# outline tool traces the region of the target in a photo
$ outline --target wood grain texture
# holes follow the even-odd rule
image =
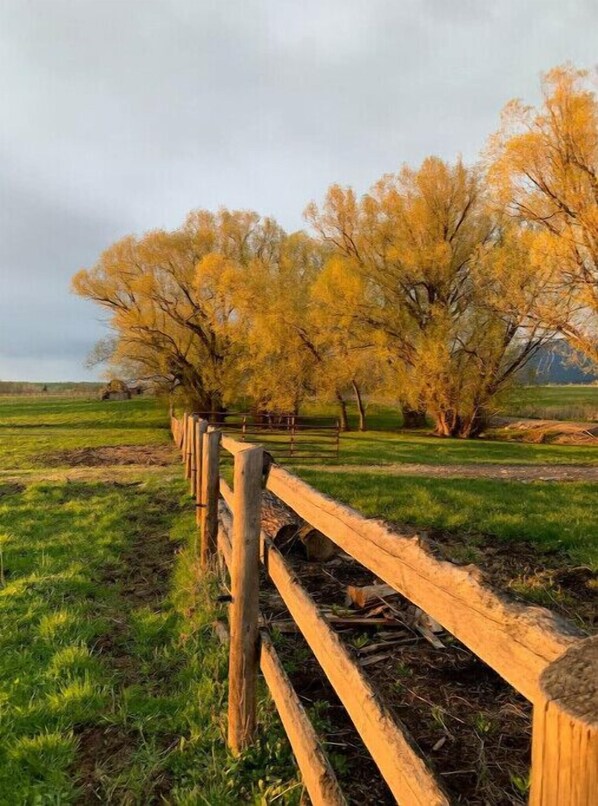
[[[261,447],[251,447],[235,455],[233,519],[232,526],[232,554],[230,570],[232,601],[230,608],[229,705],[228,712],[228,743],[233,753],[239,753],[250,745],[254,737],[256,722],[256,684],[258,656],[260,513],[262,490],[263,451]]]
[[[539,678],[545,668],[582,637],[575,627],[544,608],[525,606],[502,597],[483,583],[479,569],[459,566],[438,559],[431,554],[417,537],[397,534],[380,522],[367,519],[354,510],[329,498],[278,466],[272,466],[266,486],[309,523],[332,539],[338,546],[419,607],[460,640],[527,698],[534,701],[541,697]]]
[[[540,683],[544,701],[535,704],[533,725],[531,806],[595,806],[598,802],[598,635],[583,641],[570,649],[543,672]]]
[[[203,459],[203,436],[207,430],[209,424],[203,419],[199,418],[196,423],[194,436],[196,445],[195,449],[196,457],[196,486],[195,490],[196,508],[196,524],[201,527],[202,487]]]
[[[216,554],[218,526],[219,465],[220,432],[209,427],[203,436],[202,460],[201,527],[201,541],[200,558],[202,567],[206,568]]]
[[[284,727],[313,806],[345,806],[346,802],[333,770],[307,714],[284,669],[268,634],[262,630],[261,637],[260,667]]]
[[[190,419],[190,464],[189,489],[190,495],[195,498],[197,490],[197,464],[198,460],[197,439],[197,427],[200,419],[198,415],[191,414]]]
[[[314,601],[301,585],[276,548],[268,540],[266,547],[265,565],[283,600],[347,711],[394,796],[402,806],[430,806],[450,803],[442,787],[411,740],[406,730],[382,704],[375,691],[342,642],[320,613]]]

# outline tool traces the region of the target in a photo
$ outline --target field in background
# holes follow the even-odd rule
[[[502,403],[501,413],[507,416],[512,416],[539,419],[551,419],[590,422],[598,420],[598,384],[588,385],[541,386],[529,386],[519,387],[511,391],[508,396]]]
[[[74,397],[95,397],[103,384],[96,382],[51,382],[47,383],[39,382],[26,382],[0,381],[0,395],[25,395],[29,396],[34,395],[39,396],[44,395],[56,395]]]

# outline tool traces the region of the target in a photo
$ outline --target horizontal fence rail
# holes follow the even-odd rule
[[[415,536],[401,535],[318,492],[279,465],[265,461],[263,448],[222,433],[197,416],[185,415],[171,420],[173,438],[181,451],[191,491],[195,495],[201,529],[199,555],[203,568],[222,557],[231,579],[229,682],[229,746],[236,753],[253,743],[256,716],[255,689],[257,668],[261,669],[284,726],[312,803],[338,805],[346,802],[314,729],[284,670],[268,634],[259,631],[259,567],[261,563],[344,706],[395,798],[399,804],[449,804],[446,791],[400,721],[384,707],[369,681],[285,559],[261,529],[261,506],[264,487],[305,521],[446,628],[534,704],[530,802],[536,806],[594,806],[598,801],[598,638],[585,638],[570,624],[544,608],[528,606],[508,600],[486,586],[475,568],[461,567],[435,558]],[[221,449],[234,458],[234,481],[232,489],[219,473]]]

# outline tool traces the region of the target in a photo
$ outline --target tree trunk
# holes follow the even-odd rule
[[[483,409],[477,409],[472,415],[467,418],[462,420],[458,435],[461,438],[469,439],[470,438],[477,438],[483,431],[487,425],[488,419],[486,413]]]
[[[350,429],[348,418],[347,410],[347,406],[346,402],[341,394],[337,391],[336,396],[340,409],[340,430],[347,433]]]
[[[449,437],[455,437],[463,439],[477,438],[486,426],[487,420],[485,413],[481,408],[472,414],[464,417],[454,410],[443,411],[436,414],[436,425],[435,432],[438,436]]]
[[[352,384],[356,400],[358,410],[359,414],[359,431],[364,432],[367,430],[366,410],[363,401],[359,387],[355,381],[353,381]]]
[[[414,429],[425,428],[427,424],[425,409],[420,408],[414,409],[405,404],[402,404],[403,428],[408,429]]]

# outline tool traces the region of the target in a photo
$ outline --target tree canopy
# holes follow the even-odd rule
[[[496,397],[543,345],[555,338],[564,338],[598,363],[598,103],[585,74],[565,65],[544,76],[542,104],[537,109],[513,101],[506,108],[500,130],[491,138],[483,164],[468,167],[460,158],[451,164],[435,156],[382,177],[361,197],[351,187],[331,186],[321,204],[311,203],[304,214],[311,231],[288,233],[273,220],[250,211],[193,211],[176,231],[155,230],[140,237],[128,236],[109,247],[92,268],[78,272],[73,281],[74,291],[109,310],[112,335],[97,347],[96,356],[130,377],[146,378],[171,391],[178,388],[197,411],[220,412],[243,397],[256,409],[297,413],[307,398],[318,397],[337,402],[345,416],[347,396],[355,397],[365,429],[367,400],[376,393],[392,397],[407,412],[428,413],[441,436],[477,436],[495,405]]]

